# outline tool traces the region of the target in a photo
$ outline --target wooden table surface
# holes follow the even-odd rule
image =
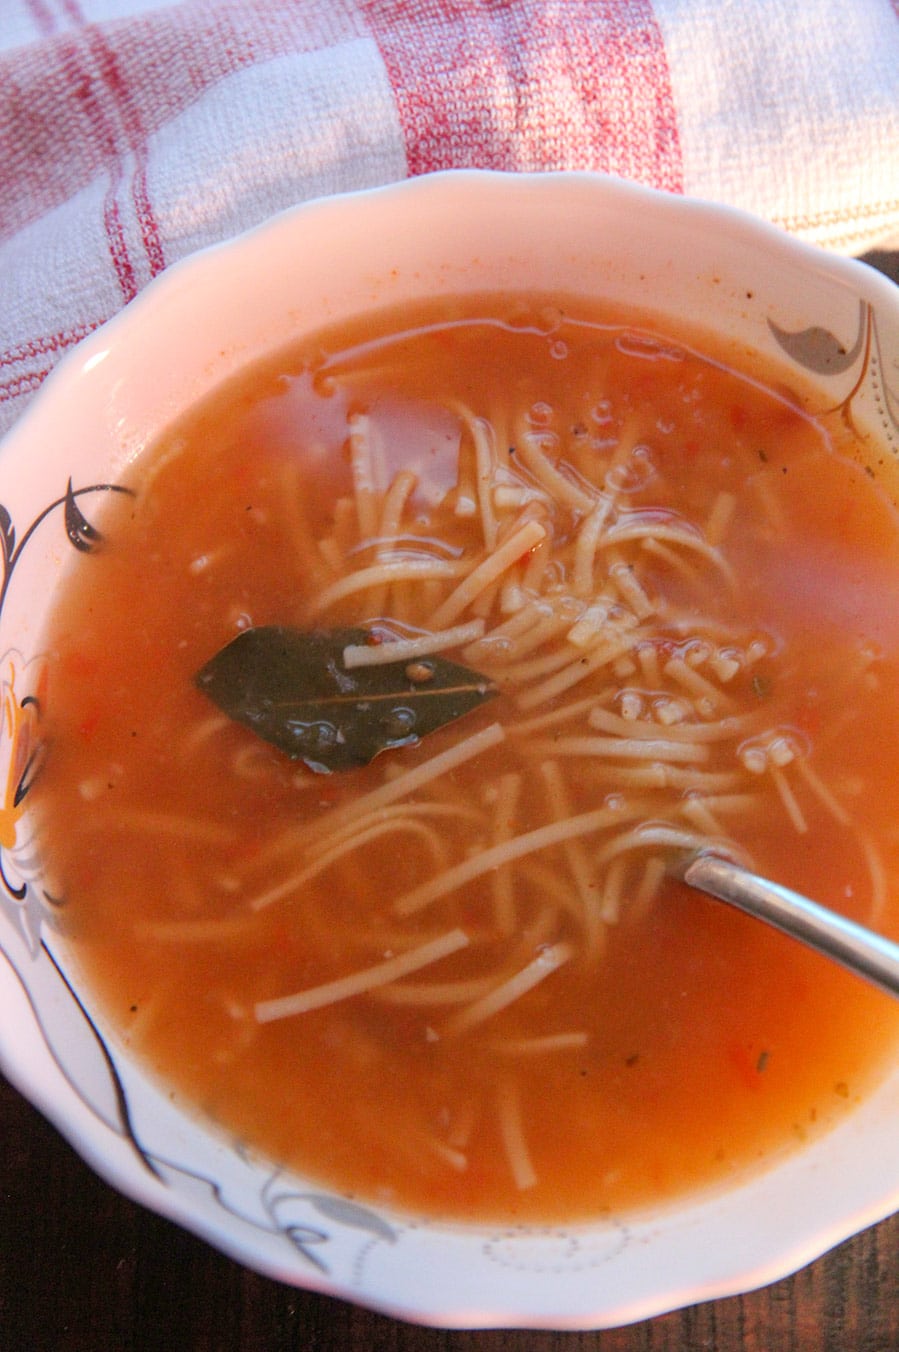
[[[511,1330],[450,1332],[413,1326],[321,1296],[295,1290],[253,1274],[172,1225],[124,1199],[98,1180],[59,1136],[13,1089],[0,1079],[0,1352],[288,1352],[618,1352],[899,1352],[899,1215],[855,1237],[796,1275],[749,1295],[712,1302],[619,1329],[582,1334]],[[879,255],[875,261],[899,281],[899,255]]]

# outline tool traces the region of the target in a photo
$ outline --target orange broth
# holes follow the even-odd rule
[[[811,396],[756,360],[612,313],[564,315],[541,302],[484,298],[350,323],[248,370],[187,414],[132,469],[133,497],[109,507],[102,550],[79,562],[50,625],[47,718],[53,741],[39,789],[51,872],[66,903],[61,914],[103,1012],[174,1094],[252,1150],[349,1194],[411,1212],[466,1219],[569,1220],[652,1205],[742,1175],[833,1123],[865,1092],[895,1050],[899,1019],[888,998],[784,937],[667,879],[670,845],[638,834],[642,822],[735,843],[760,871],[888,933],[899,936],[899,514],[839,416],[816,416]],[[247,626],[368,625],[383,643],[428,630],[442,609],[452,624],[483,620],[486,636],[448,654],[496,680],[500,694],[463,719],[353,771],[318,775],[222,715],[193,683],[198,669]],[[354,800],[498,723],[503,739],[364,820],[378,828],[324,865],[320,854]],[[466,946],[384,987],[263,1023],[260,1004],[325,984],[461,931]],[[494,584],[455,614],[451,599],[490,530],[500,543],[531,520],[544,531]],[[327,602],[339,580],[381,558],[459,562],[453,579],[387,580]],[[607,806],[606,824],[478,871],[489,850]],[[416,475],[389,540],[381,537],[387,492],[404,466]],[[491,1012],[488,993],[527,969],[531,987]],[[468,868],[468,881],[419,904],[430,877]],[[548,635],[510,623],[529,604]],[[297,886],[256,910],[256,901],[294,876]],[[627,735],[657,738],[658,758]]]

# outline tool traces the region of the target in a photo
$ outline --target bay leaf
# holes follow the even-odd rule
[[[322,774],[364,766],[383,750],[407,745],[466,714],[499,692],[491,680],[459,664],[437,656],[346,670],[343,661],[343,648],[371,641],[368,631],[362,628],[300,630],[283,626],[262,626],[244,631],[215,654],[195,676],[195,685],[225,713],[297,761]]]

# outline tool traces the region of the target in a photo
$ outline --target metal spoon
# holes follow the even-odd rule
[[[763,879],[725,858],[709,854],[698,854],[690,858],[677,872],[685,883],[766,922],[837,961],[850,971],[867,979],[894,996],[899,997],[899,945],[781,885]]]

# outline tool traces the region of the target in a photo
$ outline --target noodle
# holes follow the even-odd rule
[[[627,760],[672,761],[677,762],[700,763],[709,760],[709,748],[700,742],[677,741],[641,736],[629,738],[623,737],[586,736],[582,737],[558,737],[551,741],[545,742],[540,739],[534,739],[527,749],[537,755],[546,754],[551,751],[558,756],[593,757],[620,757]]]
[[[466,420],[474,443],[475,451],[477,500],[480,509],[483,537],[485,546],[489,551],[495,548],[497,541],[497,524],[492,505],[492,492],[496,462],[493,426],[486,420],[469,416]]]
[[[590,513],[586,518],[578,533],[572,583],[572,590],[577,597],[592,597],[594,593],[594,563],[597,545],[604,527],[612,511],[611,502],[605,497]]]
[[[312,614],[319,614],[356,593],[365,591],[388,583],[393,584],[405,581],[419,582],[429,579],[454,578],[467,571],[466,566],[438,559],[389,559],[355,573],[350,573],[331,584],[317,598],[312,607]]]
[[[773,765],[770,768],[771,776],[783,805],[792,824],[798,834],[806,834],[808,830],[808,824],[794,793],[781,769]]]
[[[371,443],[371,423],[369,418],[357,413],[349,420],[350,432],[349,440],[359,531],[362,537],[371,537],[377,532],[377,502],[374,465]]]
[[[534,1187],[538,1180],[531,1154],[526,1141],[518,1086],[516,1082],[505,1076],[500,1082],[497,1092],[497,1107],[501,1136],[509,1168],[517,1188],[521,1191]]]
[[[513,1057],[552,1054],[560,1051],[579,1050],[585,1047],[589,1041],[589,1035],[583,1031],[572,1031],[545,1035],[541,1037],[499,1040],[495,1041],[492,1045],[495,1050],[501,1054]]]
[[[591,676],[602,667],[610,665],[621,654],[631,651],[638,641],[638,635],[634,633],[610,638],[599,643],[589,656],[578,656],[572,661],[566,663],[563,669],[540,685],[526,689],[518,698],[519,707],[526,710],[547,702]]]
[[[581,489],[566,476],[556,469],[544,453],[541,445],[542,437],[526,433],[520,440],[518,446],[518,454],[522,461],[546,490],[551,499],[582,512],[590,512],[595,505],[595,497]]]
[[[455,621],[472,601],[513,564],[544,538],[546,533],[538,521],[528,521],[467,576],[431,617],[431,627],[438,629]]]
[[[394,903],[394,910],[399,915],[410,915],[424,908],[440,897],[491,870],[528,855],[585,835],[590,835],[639,813],[640,809],[612,806],[577,815],[514,837],[509,841],[475,855],[400,897]]]
[[[597,883],[582,841],[576,838],[564,841],[562,848],[583,909],[584,923],[589,951],[596,952],[599,943],[600,919],[597,904]],[[551,814],[556,822],[565,822],[573,816],[573,809],[564,779],[557,760],[542,762],[540,769],[547,791]]]
[[[730,717],[714,723],[701,723],[680,724],[666,717],[658,720],[665,724],[666,739],[669,743],[682,742],[699,742],[703,743],[733,739],[750,726],[749,720]],[[593,706],[587,720],[591,728],[622,736],[652,739],[658,736],[658,724],[620,717],[605,708]]]
[[[450,772],[468,760],[480,755],[504,739],[504,729],[498,724],[493,724],[413,769],[407,771],[344,808],[338,809],[329,816],[328,825],[331,831],[342,830],[346,825],[418,790],[435,779]],[[296,828],[292,828],[272,844],[270,857],[294,846],[298,835]],[[309,833],[301,828],[301,837]]]
[[[495,847],[503,845],[512,838],[522,787],[522,775],[510,771],[501,777],[497,785],[492,834],[492,843]],[[505,936],[512,936],[516,930],[516,917],[514,897],[514,874],[508,866],[498,866],[493,875],[494,914],[497,932]]]
[[[339,844],[376,824],[398,817],[433,818],[461,822],[484,822],[485,814],[475,806],[462,803],[414,802],[377,807],[361,818],[354,818],[342,827],[331,831],[319,838],[308,841],[305,850],[312,859],[328,853]]]
[[[348,645],[343,652],[343,662],[347,670],[408,660],[444,651],[479,639],[483,633],[484,625],[482,620],[475,620],[454,628],[424,635],[418,638],[404,639],[393,639],[381,644]]]
[[[442,1036],[447,1037],[457,1036],[472,1029],[523,997],[526,993],[545,980],[572,958],[574,950],[570,944],[559,943],[543,948],[532,961],[514,975],[446,1020],[442,1027]]]
[[[332,1003],[349,999],[359,994],[387,984],[437,962],[469,944],[468,936],[462,930],[454,930],[441,937],[397,957],[388,959],[376,966],[298,993],[294,995],[258,1002],[254,1011],[256,1020],[261,1023],[305,1013]]]
[[[446,852],[438,833],[412,817],[406,816],[387,820],[381,820],[366,828],[357,831],[328,850],[321,852],[315,860],[297,874],[283,881],[275,887],[251,899],[247,904],[252,911],[259,911],[298,892],[303,885],[328,868],[346,853],[359,849],[386,834],[404,832],[417,835],[426,843],[437,867],[445,866]]]
[[[416,488],[418,481],[418,476],[408,470],[400,470],[395,477],[385,497],[378,533],[378,557],[383,561],[397,541],[403,513],[409,498]]]

